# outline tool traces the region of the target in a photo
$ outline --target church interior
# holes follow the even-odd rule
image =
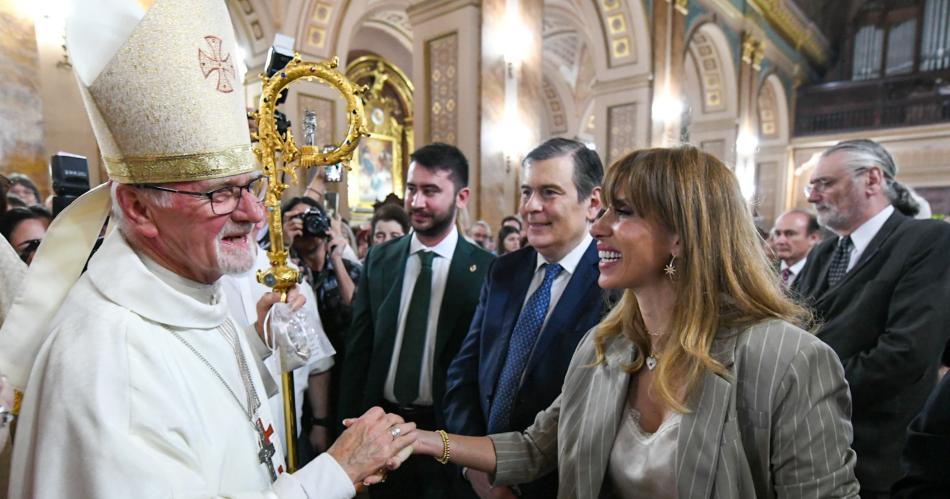
[[[607,165],[634,149],[691,142],[732,166],[763,230],[785,209],[809,206],[802,192],[819,152],[842,139],[869,138],[879,141],[896,157],[900,179],[929,202],[934,217],[950,213],[950,169],[944,163],[950,145],[950,0],[226,0],[239,43],[237,54],[208,51],[211,62],[234,61],[234,89],[243,92],[250,112],[257,108],[269,53],[275,45],[308,61],[338,59],[341,72],[366,90],[363,96],[368,133],[351,161],[327,185],[327,204],[356,226],[369,220],[374,206],[390,194],[402,198],[409,154],[418,146],[437,141],[458,145],[470,161],[472,197],[461,225],[483,219],[496,228],[503,217],[518,212],[520,162],[525,154],[545,139],[558,136],[576,139],[595,149]],[[23,173],[34,179],[43,197],[50,195],[49,158],[59,151],[86,157],[92,187],[107,179],[73,72],[63,30],[68,1],[2,0],[0,6],[0,170],[3,174]],[[285,115],[294,138],[306,136],[305,121],[316,120],[310,139],[314,145],[333,145],[344,138],[346,106],[336,89],[316,81],[294,85],[278,109]],[[303,175],[289,189],[301,193],[310,180]]]

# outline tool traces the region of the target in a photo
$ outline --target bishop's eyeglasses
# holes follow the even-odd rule
[[[150,184],[138,184],[137,187],[179,194],[209,199],[212,210],[215,215],[229,215],[237,209],[245,191],[249,192],[259,203],[263,203],[267,190],[266,176],[259,176],[243,186],[226,186],[206,192],[198,192],[181,190]]]

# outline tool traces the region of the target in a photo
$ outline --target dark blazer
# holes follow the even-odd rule
[[[358,286],[353,312],[353,321],[347,334],[341,385],[340,411],[341,417],[354,417],[383,402],[383,389],[390,364],[394,346],[405,266],[409,254],[411,235],[370,248]],[[441,404],[445,389],[445,375],[467,332],[478,301],[478,293],[490,264],[494,257],[466,240],[460,235],[450,266],[438,321],[432,385],[436,419],[441,424]]]
[[[950,430],[950,374],[945,376],[927,402],[923,411],[911,424],[906,447],[903,454],[902,464],[906,475],[895,485],[893,498],[924,498],[950,497]]]
[[[853,398],[854,448],[859,457],[856,472],[863,491],[887,492],[901,475],[899,460],[904,444],[907,425],[923,406],[936,381],[938,359],[947,340],[947,326],[950,322],[950,225],[943,222],[911,219],[895,211],[876,234],[855,265],[835,286],[828,289],[826,276],[837,238],[826,240],[813,249],[795,287],[823,323],[816,335],[834,349],[842,361]]]
[[[485,435],[494,391],[507,357],[510,338],[523,306],[529,286],[535,273],[538,252],[530,246],[496,259],[489,270],[470,329],[459,353],[449,368],[444,408],[447,428],[450,432],[467,435]],[[560,393],[564,377],[578,343],[588,330],[598,323],[606,310],[603,290],[596,285],[599,275],[596,243],[591,241],[539,336],[524,373],[522,384],[513,406],[508,431],[521,431],[530,426],[539,412],[547,408]],[[557,485],[554,474],[522,487],[524,495],[536,497],[554,497]]]

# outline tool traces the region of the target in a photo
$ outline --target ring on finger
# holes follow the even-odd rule
[[[396,425],[394,425],[390,427],[390,433],[393,439],[394,440],[395,440],[400,436],[402,432],[401,428]]]

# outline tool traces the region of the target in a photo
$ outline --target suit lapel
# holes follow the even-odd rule
[[[717,472],[723,428],[729,412],[730,400],[734,395],[735,384],[711,372],[706,371],[696,393],[691,397],[695,402],[688,405],[692,411],[683,415],[677,442],[677,495],[681,498],[705,498],[710,497]],[[734,360],[734,353],[736,342],[735,331],[721,330],[711,348],[711,355],[731,371]]]
[[[451,330],[456,322],[465,299],[466,293],[462,291],[473,285],[471,276],[475,274],[470,261],[473,246],[460,236],[453,255],[446,282],[446,290],[443,297],[438,320],[435,353],[435,359],[440,358],[451,334]]]
[[[380,249],[385,252],[376,263],[377,267],[381,269],[381,277],[379,281],[383,287],[381,291],[384,297],[379,306],[376,319],[376,330],[384,334],[376,334],[374,349],[383,353],[387,358],[391,356],[398,326],[398,319],[404,275],[407,261],[411,237],[406,236]]]
[[[585,311],[579,310],[581,302],[585,299],[591,284],[596,282],[598,276],[597,269],[598,260],[596,246],[596,242],[591,242],[576,268],[546,324],[540,334],[533,352],[525,371],[530,372],[536,365],[544,359],[544,354],[557,339],[559,333],[564,331],[563,324],[574,324]]]

